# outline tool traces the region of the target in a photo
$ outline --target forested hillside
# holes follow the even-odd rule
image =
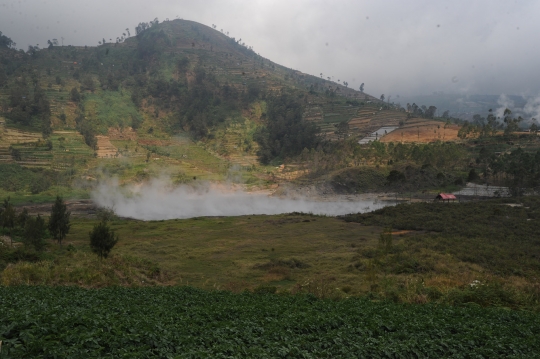
[[[126,182],[144,181],[166,170],[176,183],[185,183],[196,179],[225,180],[234,171],[239,172],[242,183],[263,188],[284,181],[296,181],[298,185],[326,182],[336,191],[357,192],[374,191],[413,191],[431,189],[456,188],[471,180],[501,184],[514,183],[518,194],[537,186],[537,174],[512,163],[527,161],[518,156],[535,156],[537,136],[527,136],[519,141],[515,134],[520,119],[513,119],[510,111],[505,119],[506,127],[487,121],[485,125],[465,124],[458,119],[434,117],[436,107],[393,104],[382,95],[377,98],[349,88],[347,80],[335,82],[281,66],[257,54],[250,46],[215,29],[191,21],[179,20],[160,22],[156,20],[138,25],[134,36],[123,34],[114,42],[100,41],[100,46],[60,46],[53,38],[44,50],[32,45],[26,50],[17,50],[9,37],[1,34],[0,56],[0,164],[11,170],[1,184],[4,191],[41,193],[52,186],[66,188],[87,188],[104,176],[115,176]],[[38,184],[16,180],[18,173],[47,173],[45,182]],[[394,129],[366,145],[358,140],[383,127]],[[520,147],[523,154],[509,155]]]

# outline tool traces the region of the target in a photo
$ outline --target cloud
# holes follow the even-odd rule
[[[116,38],[128,27],[132,30],[141,21],[181,17],[208,25],[214,24],[254,48],[256,52],[280,64],[318,76],[321,72],[326,76],[348,81],[353,89],[365,82],[365,91],[376,96],[430,94],[434,91],[469,94],[540,94],[540,84],[537,80],[537,59],[540,54],[536,41],[540,26],[535,16],[540,12],[540,2],[533,0],[514,2],[475,1],[457,0],[450,2],[384,0],[380,1],[354,0],[326,1],[318,0],[255,0],[251,1],[229,0],[190,1],[178,0],[143,1],[95,0],[91,2],[60,0],[50,1],[0,0],[0,30],[25,49],[30,45],[39,44],[43,47],[48,39],[64,37],[65,44],[84,45],[97,45],[98,40]]]
[[[272,197],[262,194],[251,194],[223,185],[206,183],[195,186],[182,185],[178,186],[173,186],[169,179],[162,178],[153,180],[142,185],[122,187],[114,180],[105,181],[98,185],[91,195],[93,200],[101,207],[111,208],[120,216],[144,220],[162,220],[203,216],[233,216],[257,214],[276,214],[294,212],[302,212],[327,215],[340,215],[378,209],[393,203],[374,200],[354,201],[323,201],[297,200]]]

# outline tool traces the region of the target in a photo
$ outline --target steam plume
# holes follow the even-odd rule
[[[310,212],[315,214],[338,215],[377,209],[389,204],[375,200],[351,201],[319,201],[287,199],[272,197],[262,194],[252,194],[216,185],[208,184],[196,187],[183,185],[174,188],[168,180],[154,179],[148,183],[127,188],[119,186],[117,180],[99,184],[92,194],[92,198],[99,206],[112,208],[117,215],[144,220],[159,220],[205,216],[231,216],[257,214],[276,214],[294,212]]]

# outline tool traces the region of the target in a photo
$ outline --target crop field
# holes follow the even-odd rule
[[[78,358],[86,357],[143,358],[151,357],[174,358],[197,358],[202,357],[223,358],[238,357],[261,358],[329,358],[344,357],[367,358],[532,358],[540,356],[540,343],[537,339],[540,323],[536,314],[474,307],[455,308],[444,306],[415,306],[373,302],[357,299],[339,301],[321,300],[311,296],[281,296],[247,293],[239,294],[217,291],[209,292],[186,287],[152,288],[137,289],[115,288],[88,290],[71,287],[15,287],[0,289],[0,301],[3,311],[0,321],[0,338],[3,343],[0,358],[47,357]]]
[[[424,143],[440,141],[454,141],[459,139],[457,135],[460,127],[459,125],[444,125],[446,123],[439,121],[413,119],[408,121],[407,121],[403,127],[397,129],[381,138],[380,142],[398,142],[409,143],[413,142],[420,143]]]

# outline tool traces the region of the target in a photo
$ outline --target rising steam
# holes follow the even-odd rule
[[[381,208],[391,203],[374,200],[348,201],[317,201],[304,199],[300,200],[271,197],[265,194],[253,194],[217,185],[208,184],[196,186],[183,185],[174,187],[169,180],[155,179],[143,185],[127,187],[120,186],[117,181],[111,181],[98,185],[91,196],[98,206],[112,208],[118,216],[147,220],[160,220],[206,216],[232,216],[258,214],[276,214],[294,212],[310,212],[314,214],[337,215],[360,212]]]

